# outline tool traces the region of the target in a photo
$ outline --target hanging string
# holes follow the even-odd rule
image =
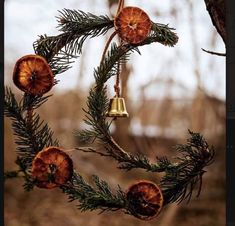
[[[117,17],[117,14],[121,11],[124,6],[124,0],[119,0],[118,7],[118,9],[116,15]]]
[[[114,86],[114,89],[117,97],[120,97],[120,80],[121,66],[120,59],[117,63],[117,71],[116,82]],[[120,44],[122,47],[123,43],[123,40],[119,39]]]
[[[117,97],[120,97],[120,61],[118,61],[117,70],[116,82],[114,86],[114,90],[116,94]]]
[[[105,55],[112,40],[115,36],[117,33],[117,31],[114,31],[111,35],[106,43],[104,50],[102,54],[102,59],[101,57],[100,65],[102,63],[105,57]]]
[[[117,63],[117,71],[116,82],[114,86],[114,90],[116,94],[117,97],[120,97],[120,65],[121,67],[120,62],[119,60]],[[105,55],[112,40],[115,36],[117,33],[117,31],[114,31],[109,38],[105,45],[104,51],[103,51],[101,59],[100,64],[104,61]],[[118,4],[118,8],[116,13],[116,17],[120,11],[121,11],[124,6],[124,0],[119,0]],[[123,44],[121,40],[121,45]]]
[[[117,31],[114,31],[109,38],[105,45],[104,51],[103,51],[100,63],[102,63],[105,57],[105,55],[112,40],[115,36],[117,33]],[[116,13],[116,17],[118,14],[124,6],[124,0],[119,0],[118,4],[118,8]]]
[[[117,69],[116,84],[114,85],[114,89],[117,97],[120,97],[120,68],[121,64],[120,66],[120,61],[118,61]],[[117,16],[119,12],[123,9],[124,5],[124,0],[119,0],[118,7],[118,9],[116,15]],[[123,44],[121,40],[121,45]]]

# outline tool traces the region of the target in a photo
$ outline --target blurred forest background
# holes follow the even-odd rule
[[[221,52],[225,52],[223,42],[212,24],[203,0],[159,1],[127,0],[125,5],[134,5],[140,7],[148,13],[153,21],[168,24],[176,29],[180,42],[173,48],[166,47],[159,44],[154,44],[140,48],[142,55],[134,54],[128,64],[124,67],[121,75],[122,83],[122,93],[125,98],[127,107],[130,117],[126,119],[121,119],[116,122],[112,129],[114,137],[126,150],[137,153],[142,152],[154,161],[156,155],[172,157],[176,155],[173,146],[180,143],[185,143],[188,137],[187,129],[203,134],[210,144],[214,146],[216,151],[215,162],[209,167],[204,175],[202,192],[199,198],[194,197],[189,204],[171,205],[164,209],[160,215],[152,221],[144,222],[119,212],[105,213],[98,215],[99,211],[82,213],[76,209],[76,203],[67,203],[67,197],[58,190],[51,190],[35,189],[32,193],[24,192],[22,179],[8,180],[5,184],[5,226],[99,226],[103,225],[122,226],[154,225],[163,226],[220,226],[225,225],[225,58],[205,53],[200,48]],[[19,99],[23,94],[12,85],[12,73],[14,65],[17,59],[24,55],[33,53],[32,44],[40,34],[57,35],[55,16],[61,8],[78,9],[100,15],[106,14],[114,17],[117,4],[117,0],[70,0],[66,1],[58,0],[42,0],[38,1],[20,0],[7,0],[5,4],[5,84],[11,87]],[[49,123],[62,147],[69,149],[79,145],[73,131],[84,127],[83,119],[84,115],[82,108],[86,108],[86,98],[90,87],[93,83],[93,70],[99,63],[104,44],[110,33],[103,37],[87,41],[84,47],[82,56],[74,63],[73,68],[57,77],[61,82],[49,93],[54,95],[38,110],[42,118]],[[77,170],[88,180],[95,174],[108,181],[114,189],[118,183],[124,189],[137,179],[147,179],[157,182],[161,178],[151,173],[146,173],[140,170],[125,172],[118,170],[114,161],[90,154],[74,152],[70,153]],[[17,168],[13,161],[16,159],[14,139],[10,121],[5,118],[4,151],[5,159],[4,166],[5,170],[13,170]],[[109,88],[110,98],[114,95],[113,88],[113,81],[109,81]]]

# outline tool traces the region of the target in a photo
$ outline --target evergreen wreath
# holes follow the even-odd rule
[[[16,164],[20,168],[16,171],[5,172],[5,179],[19,177],[23,177],[25,190],[29,191],[36,187],[50,189],[57,187],[64,193],[68,195],[69,201],[77,201],[80,211],[92,211],[98,209],[102,211],[115,211],[119,210],[143,220],[149,220],[157,216],[161,211],[163,207],[174,202],[179,203],[185,200],[189,202],[194,190],[197,189],[197,196],[201,195],[202,177],[205,172],[204,168],[213,162],[214,154],[214,148],[210,147],[201,134],[190,131],[186,144],[182,144],[175,147],[179,154],[172,163],[167,157],[156,157],[156,162],[152,162],[143,154],[133,154],[126,151],[115,141],[110,132],[110,126],[116,117],[111,120],[106,116],[109,109],[109,101],[106,83],[111,77],[117,76],[117,82],[115,89],[118,97],[120,93],[118,85],[120,67],[128,61],[130,55],[134,52],[140,53],[139,47],[155,43],[160,43],[166,46],[172,47],[178,42],[178,37],[174,30],[167,25],[152,22],[144,11],[136,7],[124,7],[124,1],[120,0],[117,15],[114,20],[104,15],[98,16],[78,10],[63,9],[59,12],[58,21],[59,35],[55,36],[42,35],[33,44],[35,55],[27,55],[18,60],[15,66],[13,77],[15,85],[25,93],[19,102],[10,88],[5,87],[4,114],[11,119],[13,132],[16,136],[17,154]],[[59,144],[48,124],[42,120],[36,110],[52,96],[44,94],[59,82],[54,77],[68,70],[76,58],[82,54],[82,48],[86,39],[106,34],[111,28],[116,28],[107,43],[100,64],[94,72],[95,85],[91,88],[88,96],[84,122],[88,125],[89,129],[77,131],[77,135],[81,141],[87,145],[98,141],[99,147],[75,147],[77,151],[87,152],[114,159],[117,163],[118,168],[128,171],[137,168],[150,172],[157,173],[163,172],[165,173],[158,185],[152,182],[141,180],[132,185],[125,191],[118,185],[114,192],[107,183],[94,174],[92,184],[85,181],[81,174],[74,169],[72,161]],[[112,38],[117,34],[121,40],[120,44],[113,43],[109,49]],[[149,30],[138,25],[146,20],[149,22]],[[136,15],[145,15],[145,19],[141,22],[141,16],[136,19]]]

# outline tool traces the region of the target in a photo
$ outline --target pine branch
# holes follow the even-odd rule
[[[20,170],[8,171],[4,172],[4,182],[8,179],[19,178],[23,178],[24,180],[24,184],[23,186],[26,191],[30,191],[34,188],[35,184],[35,180],[31,177],[29,168],[28,168],[26,160],[28,159],[21,157],[18,156],[15,162],[18,165],[19,169]]]
[[[75,61],[71,60],[76,58],[76,55],[72,55],[63,50],[64,46],[66,46],[67,43],[71,43],[75,38],[70,34],[65,33],[67,34],[62,34],[55,36],[40,35],[38,40],[37,40],[33,43],[33,47],[36,54],[43,56],[47,61],[54,75],[56,75],[64,72],[71,68],[71,64]]]
[[[176,33],[172,31],[176,30],[173,28],[169,28],[168,25],[161,24],[157,23],[153,23],[152,27],[152,31],[149,36],[142,44],[143,45],[149,44],[153,42],[158,42],[162,44],[167,46],[172,47],[178,42],[178,37]]]
[[[198,189],[197,198],[200,194],[202,183],[202,177],[205,171],[204,168],[209,165],[213,162],[214,154],[214,149],[208,145],[204,138],[198,133],[189,132],[191,136],[188,140],[187,145],[180,145],[176,146],[176,150],[181,154],[180,156],[175,158],[179,161],[173,163],[169,161],[166,157],[160,158],[156,157],[158,162],[154,163],[150,163],[149,159],[145,156],[135,155],[125,152],[119,152],[113,148],[105,148],[104,151],[97,151],[96,149],[88,148],[90,149],[78,148],[76,149],[85,152],[89,152],[97,154],[115,159],[118,163],[120,169],[130,170],[135,168],[139,168],[144,169],[149,172],[165,172],[166,174],[162,179],[160,185],[163,191],[164,197],[164,205],[174,202],[181,202],[184,200],[190,201],[193,191],[197,185]]]
[[[85,41],[88,37],[92,38],[100,35],[104,35],[107,31],[113,27],[114,25],[112,20],[106,16],[97,16],[93,14],[74,10],[65,9],[61,11],[59,11],[61,15],[57,17],[59,23],[58,27],[62,34],[55,36],[40,36],[38,40],[34,42],[33,46],[36,54],[43,56],[48,62],[52,70],[54,75],[62,73],[69,69],[74,61],[71,59],[75,59],[78,55],[82,53],[82,47]],[[153,22],[152,31],[148,38],[139,46],[149,44],[153,42],[158,42],[164,45],[170,46],[174,46],[178,40],[178,36],[171,30],[175,29],[170,28],[166,25],[155,23]]]
[[[36,181],[31,177],[30,167],[28,165],[28,159],[23,157],[17,156],[17,158],[15,162],[18,166],[19,168],[18,172],[18,177],[22,177],[24,178],[24,182],[23,186],[26,192],[27,191],[31,191],[34,187],[36,185]],[[23,174],[23,176],[20,175]]]
[[[26,166],[26,168],[30,167],[33,159],[35,155],[45,147],[50,146],[58,146],[58,141],[52,139],[53,133],[49,127],[45,122],[41,120],[39,114],[33,113],[31,122],[29,122],[26,112],[29,108],[34,109],[38,108],[42,104],[47,100],[49,96],[47,97],[29,97],[26,93],[22,100],[18,103],[15,97],[10,88],[6,88],[5,91],[4,110],[4,114],[12,120],[12,126],[14,133],[17,137],[15,142],[17,145],[17,152],[19,157],[23,159]]]
[[[169,170],[168,168],[166,171],[166,175],[162,179],[160,184],[163,190],[164,197],[166,203],[177,202],[181,202],[184,200],[190,201],[194,189],[198,184],[198,190],[197,197],[200,195],[202,183],[202,177],[205,172],[204,168],[212,163],[215,153],[213,147],[209,147],[209,146],[205,139],[198,133],[194,133],[190,130],[189,132],[191,136],[188,140],[187,145],[178,145],[176,148],[177,151],[181,153],[181,156],[176,158],[178,161],[177,166]]]
[[[47,102],[47,101],[52,95],[45,96],[37,95],[32,95],[25,93],[24,94],[24,95],[22,99],[20,104],[22,104],[22,111],[27,111],[25,110],[31,109],[35,110],[45,103]]]
[[[103,213],[103,211],[115,211],[124,208],[126,205],[126,201],[125,194],[119,186],[115,193],[112,192],[109,186],[106,181],[100,180],[98,176],[93,175],[92,180],[95,186],[90,185],[84,180],[82,176],[75,172],[71,182],[66,185],[61,186],[62,191],[68,195],[70,201],[79,201],[78,208],[82,211],[101,209]]]
[[[112,21],[106,16],[97,16],[90,13],[85,13],[81,11],[71,10],[67,9],[63,9],[58,17],[58,27],[62,34],[55,36],[40,36],[38,40],[34,42],[33,46],[36,54],[43,56],[48,62],[52,70],[54,75],[62,73],[69,69],[73,59],[77,57],[76,55],[82,53],[82,47],[85,41],[88,37],[92,38],[101,35],[105,34],[108,30],[114,26]]]
[[[109,157],[115,159],[118,163],[118,167],[119,169],[123,169],[127,171],[137,168],[145,169],[148,172],[164,172],[166,167],[173,167],[166,164],[162,164],[154,163],[156,164],[150,163],[149,159],[144,155],[142,154],[136,154],[136,155],[122,151],[117,151],[116,149],[106,146],[108,147],[103,147],[103,150],[98,150],[90,147],[86,148],[82,147],[77,147],[76,150],[81,151],[87,153],[92,153],[97,154],[101,156]]]
[[[86,13],[82,11],[78,10],[62,9],[64,10],[60,11],[59,10],[60,16],[56,17],[58,18],[59,26],[58,25],[59,31],[65,32],[69,32],[74,33],[85,35],[88,35],[92,37],[95,37],[100,35],[104,35],[108,30],[114,26],[113,24],[113,20],[112,20],[107,16],[97,16],[93,14],[89,13]]]
[[[7,179],[11,179],[19,177],[20,170],[19,172],[19,170],[16,170],[12,171],[8,171],[4,172],[4,181]]]
[[[118,168],[123,169],[128,171],[133,169],[137,169],[137,168],[146,170],[148,172],[154,172],[152,173],[161,172],[172,172],[183,169],[189,165],[193,162],[204,165],[204,167],[210,164],[214,156],[214,152],[213,147],[209,148],[205,140],[200,134],[189,131],[191,137],[188,141],[188,145],[177,145],[176,150],[183,156],[175,158],[180,162],[171,162],[165,157],[156,157],[157,160],[156,163],[151,163],[147,157],[143,154],[133,154],[126,152],[114,141],[112,137],[111,138],[112,142],[107,142],[108,146],[103,147],[99,150],[92,148],[87,148],[79,147],[75,149],[84,152],[97,154],[101,156],[104,156],[112,158],[118,162]],[[200,143],[195,143],[195,136],[199,141],[198,136],[200,139]],[[191,162],[188,160],[190,159],[193,161]]]
[[[115,211],[122,210],[125,214],[134,215],[135,211],[133,210],[133,206],[136,201],[131,199],[127,197],[127,193],[123,191],[121,187],[118,184],[118,188],[113,192],[107,182],[99,179],[99,177],[95,175],[92,176],[92,184],[87,183],[82,176],[74,171],[73,177],[71,181],[65,185],[61,185],[62,192],[68,195],[69,202],[77,201],[78,202],[77,206],[79,210],[84,211],[88,211],[101,210],[100,214],[106,211]],[[143,201],[143,203],[147,203]]]

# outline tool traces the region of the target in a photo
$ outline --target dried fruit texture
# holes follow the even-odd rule
[[[131,44],[137,44],[142,42],[146,39],[149,34],[151,30],[152,24],[150,19],[148,15],[141,9],[137,7],[125,7],[119,12],[114,21],[115,28],[121,39]]]
[[[33,161],[32,166],[32,177],[35,179],[37,187],[49,189],[57,187],[64,184],[69,180],[71,179],[73,172],[73,163],[71,159],[67,154],[57,147],[49,147],[45,149],[44,149],[37,154]]]
[[[160,188],[155,184],[149,181],[141,181],[134,184],[129,188],[127,193],[127,197],[129,204],[129,209],[131,213],[131,214],[140,219],[145,220],[150,220],[157,216],[160,212],[162,208],[163,204],[163,196]]]
[[[38,55],[26,55],[18,60],[15,65],[13,73],[13,81],[16,86],[21,90],[29,94],[34,95],[41,95],[49,91],[52,87],[54,83],[54,77],[50,67],[47,62],[44,58]]]

